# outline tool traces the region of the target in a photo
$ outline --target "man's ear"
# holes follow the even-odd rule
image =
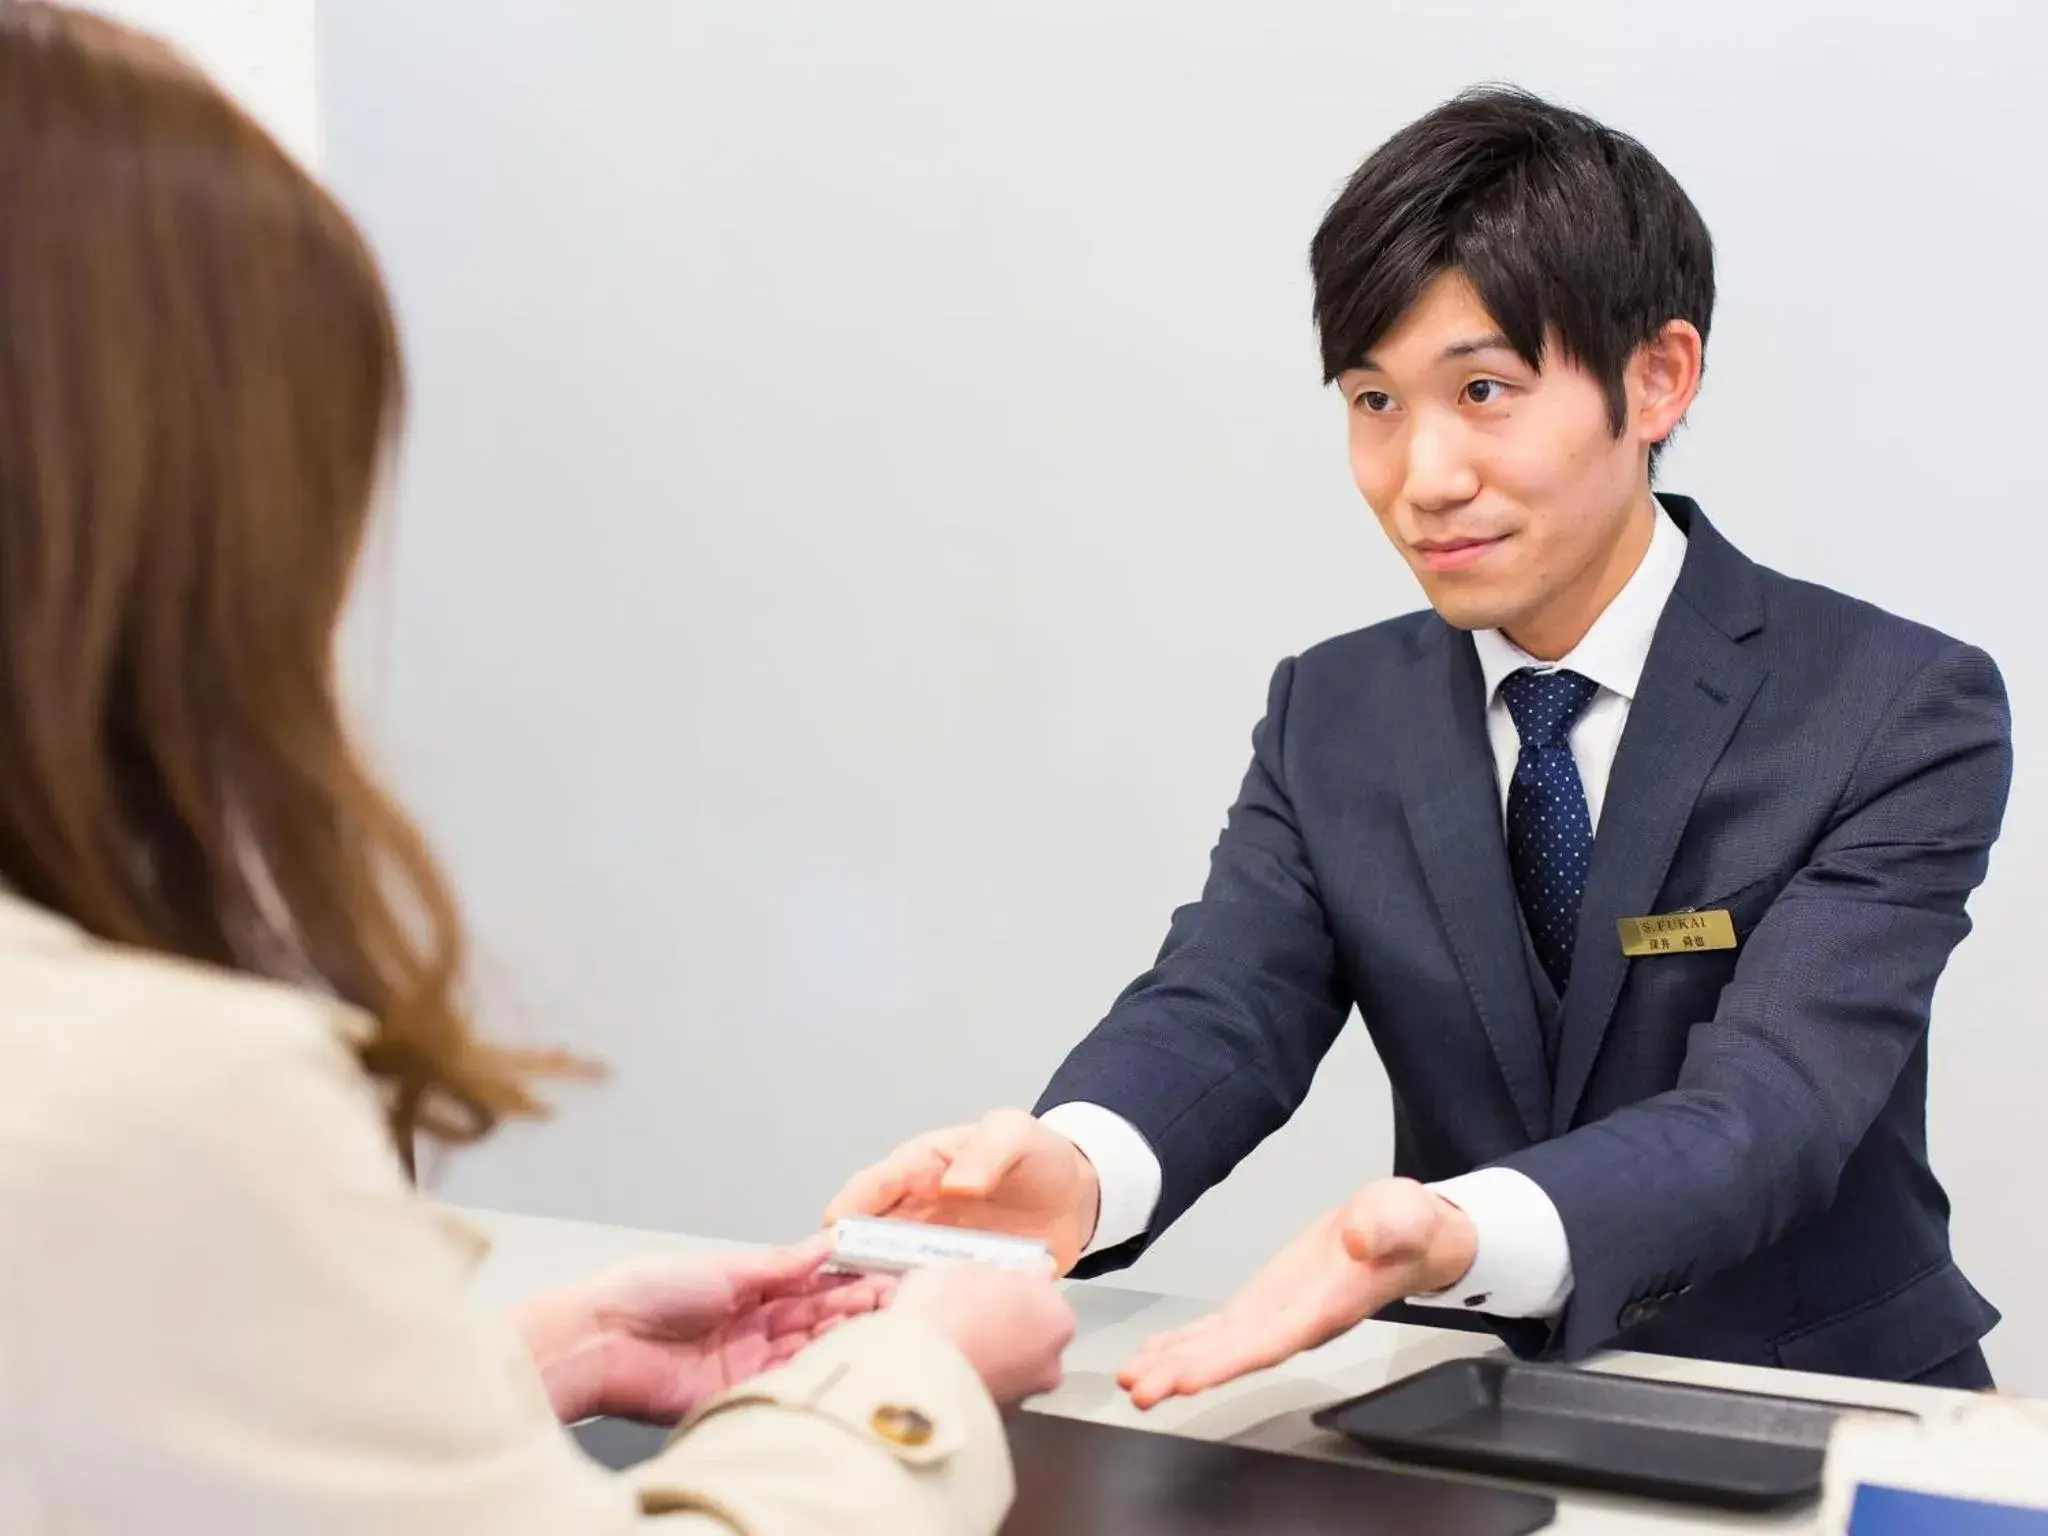
[[[1629,364],[1628,390],[1635,408],[1635,431],[1641,446],[1648,447],[1663,442],[1677,429],[1699,391],[1703,371],[1704,341],[1696,327],[1681,318],[1668,321],[1653,338],[1638,347]]]

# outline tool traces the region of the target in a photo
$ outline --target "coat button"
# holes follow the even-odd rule
[[[1632,1302],[1621,1308],[1617,1321],[1619,1329],[1626,1330],[1634,1327],[1643,1320],[1647,1310],[1641,1302]]]
[[[871,1428],[877,1436],[890,1443],[910,1448],[923,1447],[932,1440],[935,1428],[929,1417],[916,1409],[895,1405],[883,1405],[875,1409],[870,1420]]]

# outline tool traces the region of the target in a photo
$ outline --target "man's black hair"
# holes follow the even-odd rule
[[[1485,87],[1462,93],[1394,134],[1362,164],[1330,207],[1311,244],[1311,269],[1325,383],[1362,362],[1438,274],[1462,272],[1515,351],[1531,368],[1542,368],[1547,340],[1602,384],[1614,433],[1626,424],[1625,367],[1637,348],[1675,317],[1708,334],[1714,297],[1712,243],[1704,221],[1677,181],[1639,142],[1590,118],[1511,87]]]

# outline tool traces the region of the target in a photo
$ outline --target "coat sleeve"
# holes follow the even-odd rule
[[[688,1510],[714,1522],[705,1529],[771,1536],[783,1533],[993,1532],[1006,1512],[1014,1489],[999,1414],[963,1358],[945,1341],[911,1318],[882,1313],[847,1324],[790,1363],[722,1400],[682,1427],[666,1452],[633,1473],[644,1510],[660,1513]],[[905,1444],[899,1426],[907,1416],[930,1429],[920,1444]]]

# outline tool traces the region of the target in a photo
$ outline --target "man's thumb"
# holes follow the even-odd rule
[[[999,1110],[988,1117],[951,1158],[939,1184],[941,1194],[974,1197],[990,1197],[1023,1155],[1035,1123],[1027,1115]]]
[[[955,1196],[986,1197],[993,1194],[1014,1161],[976,1143],[956,1155],[942,1175],[939,1186],[941,1193]]]
[[[977,1140],[955,1156],[940,1180],[940,1192],[946,1195],[986,1198],[992,1196],[1017,1163],[1021,1154],[1019,1149]]]
[[[1340,1235],[1346,1252],[1354,1261],[1384,1264],[1419,1257],[1427,1248],[1435,1216],[1435,1197],[1424,1188],[1388,1180],[1362,1189],[1347,1205],[1340,1220]]]

